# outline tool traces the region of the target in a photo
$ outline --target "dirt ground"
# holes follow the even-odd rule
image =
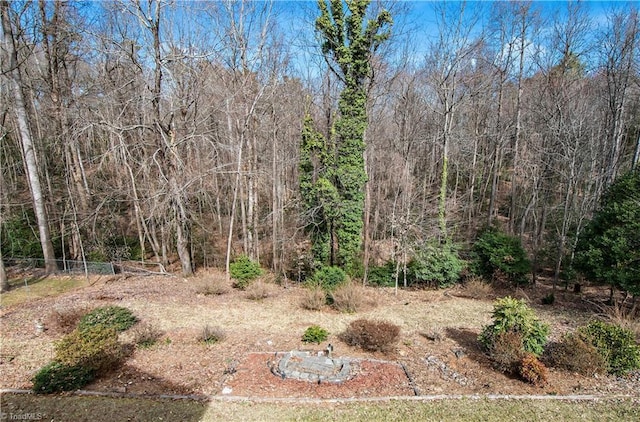
[[[36,298],[16,305],[2,306],[0,313],[0,389],[30,389],[33,374],[53,358],[53,343],[64,335],[55,316],[73,309],[117,305],[131,308],[142,323],[152,325],[163,332],[160,341],[148,348],[135,348],[122,366],[89,385],[85,389],[100,392],[208,396],[219,395],[255,398],[366,398],[422,395],[495,394],[522,395],[618,395],[639,396],[640,378],[638,372],[626,377],[586,377],[550,368],[549,383],[544,387],[536,387],[496,371],[476,341],[482,326],[489,323],[493,299],[508,293],[496,291],[481,299],[468,299],[463,287],[445,290],[401,290],[395,295],[393,289],[366,288],[367,306],[355,314],[340,313],[328,307],[319,311],[304,310],[300,304],[306,290],[295,283],[268,284],[268,297],[259,301],[248,298],[247,293],[229,287],[224,295],[201,294],[206,283],[219,283],[222,275],[216,272],[205,272],[188,279],[168,276],[111,276],[90,279],[81,287],[54,297]],[[540,299],[549,292],[543,285],[510,292],[512,296],[526,298],[541,319],[551,325],[551,341],[558,340],[562,334],[588,322],[594,315],[592,304],[606,296],[606,291],[586,287],[581,294],[558,292],[554,306],[542,305]],[[334,355],[354,359],[351,379],[340,384],[322,384],[279,378],[269,368],[284,353],[292,350],[323,351],[329,342],[334,346]],[[367,353],[342,343],[337,335],[358,317],[389,321],[401,327],[401,339],[391,354]],[[317,324],[330,332],[329,339],[320,345],[309,345],[301,341],[305,328]],[[205,326],[223,331],[225,339],[213,345],[203,344],[198,338]],[[132,342],[132,330],[121,334],[123,342]]]

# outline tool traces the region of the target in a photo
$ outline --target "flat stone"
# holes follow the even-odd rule
[[[314,382],[319,382],[340,383],[350,378],[351,366],[348,359],[332,358],[314,355],[308,352],[292,351],[284,356],[280,361],[274,374],[283,378],[289,378]]]

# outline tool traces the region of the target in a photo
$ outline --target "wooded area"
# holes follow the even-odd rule
[[[550,267],[557,281],[572,259],[578,239],[607,187],[620,175],[637,166],[640,159],[640,18],[633,3],[612,4],[598,21],[578,2],[553,4],[559,13],[542,13],[542,2],[433,3],[426,22],[411,21],[411,2],[358,2],[368,19],[378,19],[378,34],[390,34],[366,45],[366,64],[354,85],[338,54],[354,44],[329,45],[333,24],[346,30],[331,13],[326,27],[318,24],[322,8],[313,3],[231,1],[219,2],[126,1],[88,2],[2,1],[0,134],[2,257],[42,256],[54,272],[54,257],[92,261],[150,260],[189,275],[198,267],[229,267],[229,259],[243,253],[279,274],[295,278],[312,266],[308,202],[300,183],[323,175],[322,160],[302,148],[304,126],[326,140],[362,129],[364,175],[332,173],[341,180],[362,177],[362,205],[356,219],[345,224],[360,233],[362,245],[355,252],[365,268],[390,261],[406,263],[425,244],[450,240],[468,248],[480,227],[494,224],[523,241],[536,273]],[[362,100],[365,110],[348,123],[345,109]],[[326,11],[347,8],[341,1],[319,1]],[[358,30],[370,36],[366,18]],[[357,192],[340,194],[359,201]],[[344,264],[353,258],[342,257],[335,262]],[[337,161],[346,156],[336,147]],[[305,160],[310,174],[301,174]]]

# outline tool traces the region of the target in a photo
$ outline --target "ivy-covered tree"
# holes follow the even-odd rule
[[[611,293],[616,288],[624,290],[636,296],[640,295],[640,171],[635,170],[620,177],[611,185],[600,201],[600,207],[581,235],[576,248],[576,268],[584,274],[589,279],[611,285]]]
[[[307,117],[303,134],[301,172],[301,193],[312,217],[309,221],[316,261],[323,264],[338,265],[348,270],[355,268],[362,243],[364,197],[364,189],[367,178],[364,162],[364,136],[367,125],[367,82],[371,76],[370,58],[382,43],[390,37],[391,14],[384,9],[373,19],[365,19],[370,0],[318,0],[320,15],[316,20],[315,27],[322,41],[322,51],[330,69],[343,84],[338,105],[338,116],[332,131],[332,139],[326,140],[313,129],[313,122]],[[311,160],[312,156],[317,159],[314,166]]]

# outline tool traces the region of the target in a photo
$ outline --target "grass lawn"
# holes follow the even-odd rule
[[[325,421],[336,420],[359,421],[571,421],[640,421],[640,400],[605,399],[594,401],[531,400],[450,399],[429,401],[401,400],[366,402],[290,402],[282,403],[221,401],[202,402],[185,400],[168,400],[73,396],[44,396],[17,394],[3,394],[1,400],[2,420],[11,420],[84,421],[106,422],[119,421],[185,421]]]

